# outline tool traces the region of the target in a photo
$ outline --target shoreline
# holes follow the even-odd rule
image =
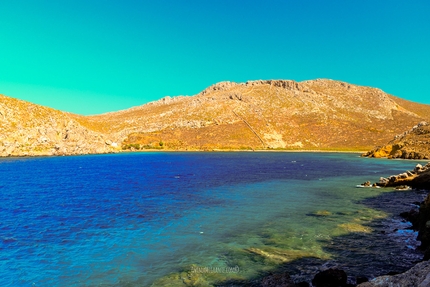
[[[129,153],[154,153],[158,152],[173,153],[194,153],[192,152],[199,153],[249,153],[253,152],[260,153],[310,153],[329,153],[364,154],[366,151],[346,150],[345,151],[339,150],[272,150],[268,149],[254,150],[230,149],[223,149],[203,150],[199,149],[193,150],[183,150],[161,149],[147,149],[143,150],[137,150],[133,151],[129,150],[120,150],[112,152],[98,153],[92,153],[70,154],[36,154],[30,155],[26,154],[18,155],[0,156],[0,159],[17,158],[29,158],[52,157],[75,156],[98,155],[120,154]]]
[[[413,161],[425,161],[429,163],[422,167],[419,163],[411,172],[410,170],[396,176],[391,176],[389,179],[381,178],[380,183],[392,183],[382,187],[391,188],[401,186],[408,183],[414,188],[395,190],[392,192],[420,192],[424,193],[424,200],[420,202],[418,207],[413,207],[408,210],[404,208],[393,213],[391,217],[393,219],[400,216],[405,221],[412,225],[404,230],[412,230],[418,234],[414,240],[420,244],[413,250],[423,256],[404,272],[377,276],[373,278],[369,278],[365,277],[361,278],[356,277],[356,283],[348,286],[370,287],[391,286],[423,286],[429,286],[430,282],[430,231],[428,227],[428,222],[430,222],[430,164],[429,160],[417,160],[413,159]],[[319,276],[327,280],[338,283],[339,276],[344,277],[344,284],[329,286],[347,286],[347,275],[343,269],[334,269],[330,268],[317,273],[312,281],[313,286],[326,286],[324,285],[315,285],[314,281]],[[306,286],[301,284],[304,282],[296,283],[291,280],[290,286]],[[407,173],[409,182],[404,182]],[[416,182],[417,178],[421,182],[418,186]],[[290,278],[288,274],[283,274],[284,279],[286,275]],[[389,236],[388,232],[385,236]]]

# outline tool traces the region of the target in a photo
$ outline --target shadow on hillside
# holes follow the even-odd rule
[[[371,233],[352,232],[345,235],[334,237],[328,240],[319,240],[325,252],[332,254],[332,259],[328,261],[315,258],[302,258],[280,265],[269,273],[262,273],[259,277],[248,281],[232,280],[220,282],[215,286],[231,287],[236,286],[261,286],[261,279],[270,274],[282,273],[287,272],[296,283],[304,281],[311,282],[312,278],[320,271],[330,268],[336,268],[344,270],[347,274],[350,282],[355,284],[355,277],[362,276],[372,278],[390,273],[400,273],[405,271],[422,259],[422,253],[415,249],[420,244],[416,240],[417,233],[410,229],[410,224],[399,216],[400,212],[408,211],[414,208],[418,208],[417,204],[423,200],[427,193],[423,191],[394,191],[385,193],[357,202],[370,208],[382,211],[389,214],[388,218],[372,220],[363,225],[372,229]],[[324,216],[320,220],[326,220]]]

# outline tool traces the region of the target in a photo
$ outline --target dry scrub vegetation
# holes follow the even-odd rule
[[[38,149],[45,148],[48,154],[91,153],[148,149],[181,150],[329,150],[353,151],[367,150],[387,142],[395,136],[423,121],[427,121],[430,116],[430,106],[411,102],[391,96],[378,89],[353,85],[347,83],[329,80],[315,80],[300,82],[281,80],[267,80],[242,83],[222,82],[209,87],[195,96],[166,97],[158,101],[126,110],[94,116],[83,116],[66,113],[5,97],[0,97],[0,120],[2,131],[0,142],[0,154],[5,155],[23,154],[22,142],[31,146],[24,151],[31,154],[36,146],[34,141],[23,139],[20,135],[36,137],[53,129],[58,137],[50,136]],[[70,140],[66,135],[74,132],[74,140]],[[15,140],[19,145],[11,144]]]

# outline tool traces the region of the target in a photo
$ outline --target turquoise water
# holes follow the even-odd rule
[[[409,225],[394,215],[410,208],[414,201],[422,199],[424,193],[416,192],[401,193],[383,189],[359,189],[354,186],[367,180],[376,181],[382,176],[397,174],[413,167],[415,162],[366,159],[353,154],[305,153],[134,153],[126,154],[90,156],[0,159],[0,286],[186,286],[198,281],[207,284],[256,278],[266,271],[288,270],[296,280],[309,280],[322,265],[343,267],[352,275],[362,272],[375,276],[385,272],[404,270],[421,256],[414,252],[416,234],[406,229]]]

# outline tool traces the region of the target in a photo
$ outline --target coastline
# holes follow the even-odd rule
[[[349,285],[332,285],[335,286],[360,286],[365,287],[388,286],[386,285],[378,285],[377,282],[381,282],[382,279],[385,283],[393,279],[393,282],[397,282],[401,277],[404,282],[408,282],[413,276],[415,279],[417,273],[417,269],[419,270],[420,266],[424,266],[426,269],[424,270],[429,270],[430,262],[427,263],[425,258],[421,258],[412,265],[409,265],[408,269],[401,272],[403,273],[395,272],[388,272],[392,275],[379,275],[375,277],[368,274],[362,274],[363,276],[355,278],[356,282],[349,277],[347,275],[343,269],[336,269],[328,268],[330,265],[326,263],[319,265],[320,272],[314,274],[315,278],[319,275],[327,271],[332,271],[336,273],[336,277],[340,273],[345,276],[345,281],[347,277],[348,279]],[[236,286],[289,286],[291,287],[310,286],[308,282],[302,281],[298,282],[294,281],[289,275],[293,273],[284,272],[286,271],[280,272],[283,268],[279,268],[279,270],[271,272],[265,273],[261,277],[248,280],[229,281],[225,283],[214,285],[217,286],[231,287]],[[389,240],[388,237],[393,235],[397,230],[398,227],[401,232],[405,231],[397,226],[393,225],[390,228],[392,233],[380,231],[383,235],[388,244]],[[396,209],[394,213],[390,216],[390,220],[400,216],[404,217],[400,214],[409,212],[405,206],[401,209]],[[386,198],[392,198],[391,192],[401,192],[393,190],[390,192],[385,193]],[[430,188],[425,190],[425,194],[429,195]],[[425,160],[412,160],[412,162],[421,162]],[[403,247],[408,246],[407,241],[405,241]],[[407,219],[408,222],[412,224],[411,220]],[[407,230],[411,227],[403,227]],[[288,281],[288,285],[281,285],[286,283]],[[392,285],[395,286],[405,286],[403,285]],[[414,192],[419,192],[419,190],[414,190]],[[187,276],[185,272],[182,276]],[[324,286],[322,285],[314,285],[312,286]],[[403,191],[409,193],[412,191]],[[421,276],[419,280],[423,281]],[[407,206],[409,203],[404,202]],[[417,240],[414,236],[414,240],[418,241]],[[418,285],[421,286],[428,286],[426,285]],[[428,276],[426,273],[424,277]],[[158,285],[151,285],[154,286],[160,286]],[[194,286],[192,285],[185,285],[188,286]],[[418,249],[414,250],[417,251]],[[369,281],[366,283],[364,282]]]
[[[97,153],[87,153],[65,154],[51,154],[47,153],[33,154],[16,154],[5,156],[0,155],[0,159],[3,158],[27,158],[50,157],[75,156],[96,155],[118,154],[129,153],[143,153],[147,152],[154,153],[152,152],[181,153],[179,152],[190,153],[194,152],[203,153],[213,153],[217,152],[224,153],[234,152],[243,153],[257,152],[282,153],[349,153],[362,154],[366,152],[358,150],[302,150],[262,149],[255,150],[233,149],[215,149],[211,150],[197,149],[185,149],[181,150],[171,149],[146,149],[144,150],[119,150],[107,152]]]
[[[429,163],[424,166],[418,163],[413,170],[409,170],[404,173],[386,178],[381,177],[380,182],[376,184],[386,188],[396,188],[393,192],[403,192],[408,193],[413,191],[417,192],[422,191],[425,195],[425,199],[419,203],[419,208],[413,208],[409,210],[396,210],[398,215],[411,224],[410,228],[418,233],[416,240],[421,243],[415,250],[420,252],[424,256],[418,261],[404,272],[384,275],[371,278],[356,278],[356,283],[347,284],[347,275],[343,269],[327,269],[316,274],[312,282],[316,287],[322,286],[329,281],[334,282],[334,284],[329,286],[348,286],[371,287],[402,286],[414,286],[423,287],[430,286],[430,232],[429,228],[430,216],[430,162],[423,160],[412,159],[412,161],[425,161]],[[291,279],[288,286],[309,286],[307,282],[302,282],[295,284]],[[412,189],[402,188],[409,185],[413,186]],[[319,281],[319,286],[317,282],[322,276],[324,281]],[[287,275],[289,279],[289,274],[284,274],[284,280]],[[339,277],[343,277],[340,285]],[[398,190],[397,187],[402,187]],[[271,278],[270,276],[265,278]]]

